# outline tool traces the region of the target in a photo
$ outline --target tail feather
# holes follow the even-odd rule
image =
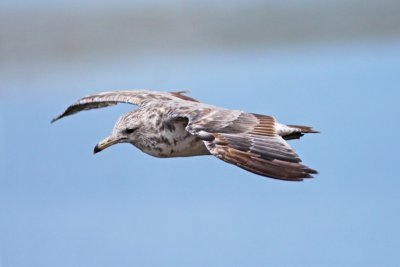
[[[315,130],[311,127],[307,126],[293,125],[286,125],[292,128],[296,128],[300,130],[302,134],[303,133],[320,133],[320,132]]]
[[[307,126],[294,125],[290,125],[278,124],[278,134],[280,135],[286,140],[300,139],[304,134],[313,133],[318,133],[320,132],[315,130],[311,127]]]

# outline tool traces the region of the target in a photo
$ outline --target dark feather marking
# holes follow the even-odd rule
[[[174,124],[175,123],[170,122],[166,122],[164,125],[167,130],[171,132],[173,132],[177,129],[176,128]]]
[[[259,154],[262,158],[270,160],[277,159],[285,160],[291,162],[300,162],[299,158],[293,151],[288,149],[283,145],[279,143],[275,142],[264,142],[264,140],[260,139],[254,139],[248,136],[249,135],[241,136],[229,135],[223,134],[222,137],[226,141],[228,146],[244,152],[253,152]]]
[[[171,143],[168,138],[167,138],[163,136],[161,136],[160,141],[159,139],[160,143],[163,143],[167,145],[167,146],[171,146]]]
[[[170,94],[174,96],[183,100],[195,102],[199,102],[199,101],[186,95],[183,94],[188,92],[185,91],[181,91],[179,92],[171,92]]]
[[[301,160],[294,151],[285,146],[284,143],[279,143],[278,137],[275,137],[247,135],[242,136],[233,134],[214,134],[216,138],[213,142],[206,143],[211,152],[219,158],[225,161],[257,174],[283,180],[300,181],[306,178],[311,178],[315,171],[305,166],[300,164]]]
[[[284,136],[281,136],[285,139],[283,140],[292,140],[299,139],[304,136],[304,134],[300,132],[295,132]]]

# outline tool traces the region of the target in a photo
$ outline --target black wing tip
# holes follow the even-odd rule
[[[312,179],[316,177],[314,176],[318,174],[318,171],[307,167],[304,169],[305,177],[304,175],[304,179]]]
[[[60,119],[61,119],[61,116],[60,116],[53,118],[50,122],[52,125],[54,123]]]
[[[315,177],[318,173],[319,172],[315,170],[306,167],[300,171],[302,172],[297,174],[281,172],[279,173],[267,173],[259,171],[252,170],[246,169],[246,170],[261,176],[264,177],[287,182],[303,182],[306,180],[314,179]],[[238,166],[242,168],[244,167],[240,166]]]
[[[71,112],[74,106],[74,105],[70,106],[63,112],[63,113],[56,117],[51,120],[51,124],[52,124],[57,121],[63,118],[71,115],[75,113],[73,112]]]
[[[317,175],[318,173],[318,171],[310,168],[306,168],[305,171],[307,174],[312,174]]]
[[[52,119],[50,123],[52,124],[59,120],[60,118],[61,120],[61,116],[59,116],[57,117]]]
[[[61,119],[67,115],[65,111],[64,113],[63,113],[60,115],[52,119],[50,123],[52,124]]]
[[[293,175],[295,176],[289,175],[281,175],[283,176],[277,175],[276,176],[262,175],[264,176],[275,179],[284,181],[295,182],[302,182],[306,180],[314,179],[316,177],[314,176],[318,174],[318,171],[315,170],[307,167],[304,167],[301,174]]]

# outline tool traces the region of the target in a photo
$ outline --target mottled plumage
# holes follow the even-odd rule
[[[99,152],[112,145],[119,143],[130,143],[149,155],[157,157],[181,157],[205,155],[213,155],[222,160],[254,173],[272,178],[291,181],[301,181],[306,178],[310,178],[318,172],[301,164],[300,158],[285,140],[298,139],[306,133],[318,133],[310,127],[280,124],[271,116],[248,113],[242,111],[225,109],[202,103],[185,95],[184,92],[156,92],[144,90],[126,90],[100,93],[85,97],[69,107],[65,112],[56,118],[52,122],[81,111],[111,106],[120,103],[138,104],[139,108],[121,117],[115,125],[112,135],[101,142],[96,146],[94,152]]]

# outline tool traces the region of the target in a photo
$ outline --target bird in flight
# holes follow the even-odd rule
[[[286,140],[299,139],[306,133],[319,133],[308,126],[287,125],[277,122],[274,117],[235,110],[230,110],[203,103],[186,95],[185,92],[159,92],[144,90],[126,90],[106,92],[90,95],[82,98],[68,108],[59,116],[53,119],[52,123],[64,117],[86,110],[101,108],[122,103],[138,105],[140,107],[119,118],[111,135],[96,145],[94,149],[95,154],[113,145],[121,143],[130,143],[149,155],[161,158],[212,155],[224,161],[256,174],[276,179],[291,181],[302,181],[307,178],[312,178],[316,171],[301,164],[301,160],[294,150],[290,147]]]

